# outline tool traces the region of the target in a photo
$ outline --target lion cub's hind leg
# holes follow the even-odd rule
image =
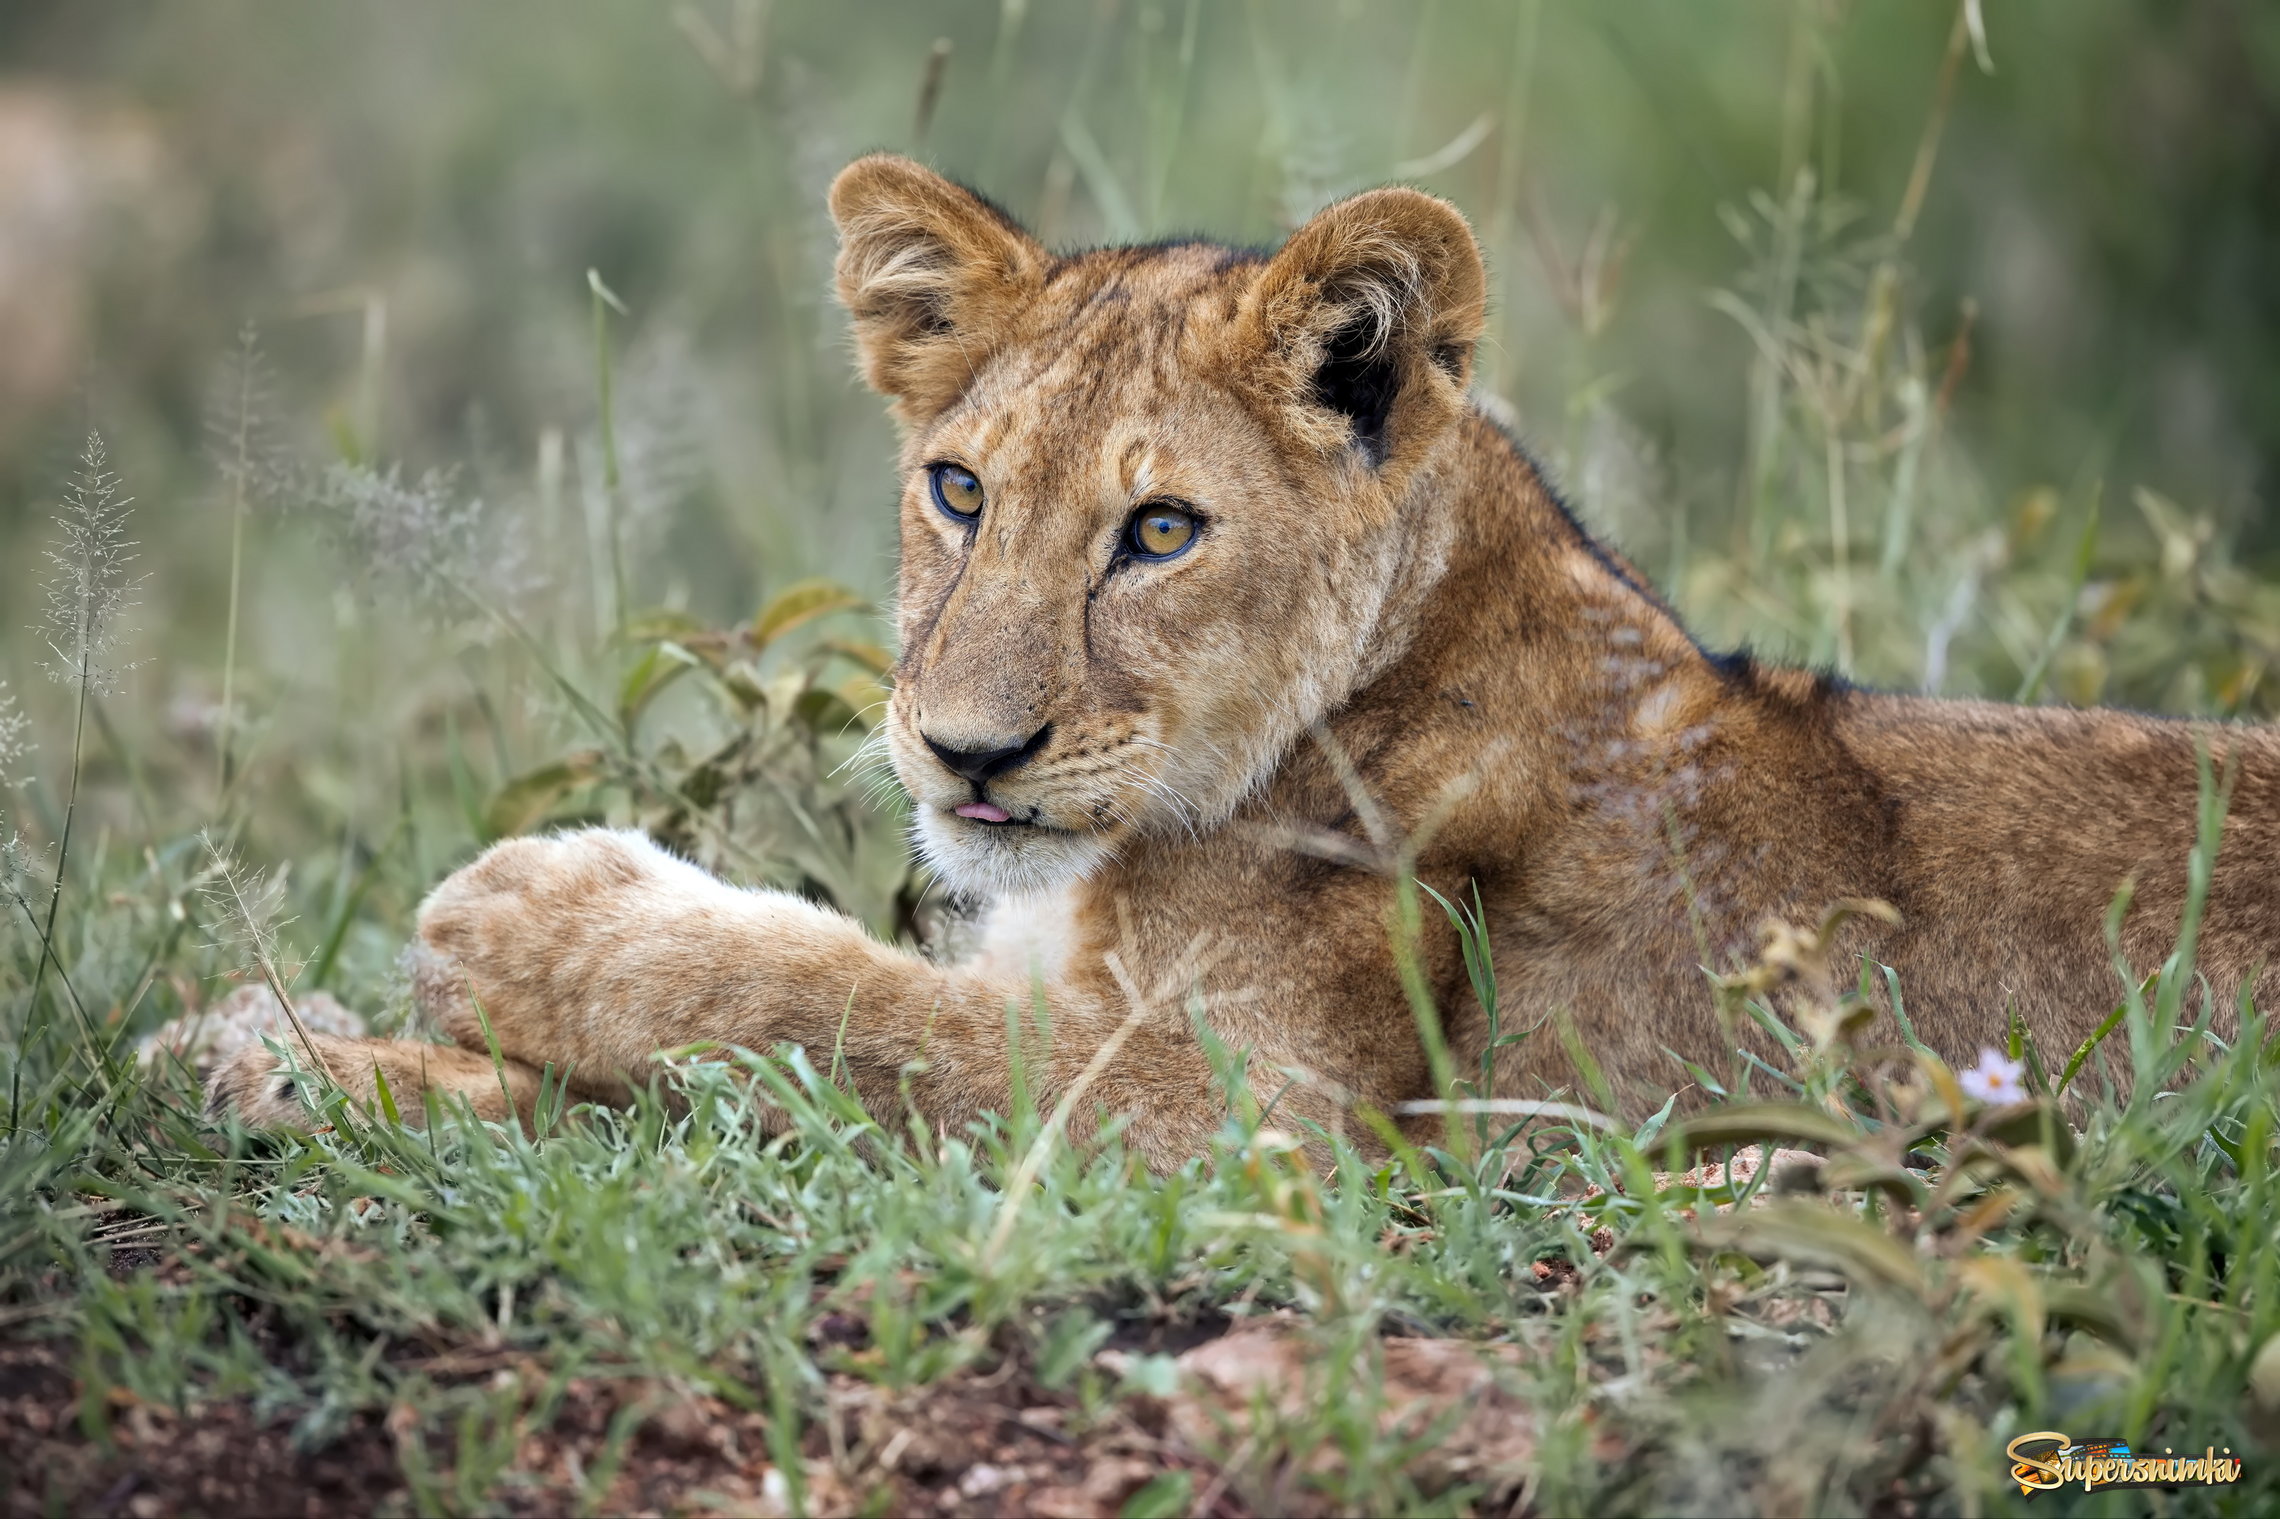
[[[408,1040],[358,1039],[313,1035],[315,1055],[360,1111],[377,1116],[386,1112],[378,1093],[382,1078],[402,1122],[413,1129],[426,1126],[427,1094],[434,1094],[439,1110],[450,1111],[463,1099],[480,1119],[504,1123],[511,1114],[529,1133],[541,1085],[538,1071],[512,1058],[496,1065],[490,1057],[456,1046]],[[207,1084],[207,1111],[215,1116],[234,1111],[247,1126],[307,1129],[313,1121],[289,1069],[266,1045],[256,1042],[238,1050],[215,1069]],[[285,1041],[297,1064],[306,1070],[310,1053],[296,1036]]]

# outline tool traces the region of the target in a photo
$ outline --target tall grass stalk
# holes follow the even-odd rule
[[[943,87],[954,50],[952,39],[938,36],[929,48],[914,104],[912,123],[912,152],[922,154],[940,102]]]
[[[229,391],[224,435],[219,441],[224,452],[223,473],[229,489],[230,533],[229,575],[220,705],[215,721],[216,807],[223,805],[233,779],[233,742],[235,734],[235,692],[245,530],[254,468],[254,433],[259,377],[259,352],[251,325],[241,329],[238,346],[224,383]]]
[[[221,841],[209,832],[200,838],[209,862],[210,882],[206,893],[232,938],[275,999],[301,1043],[312,1072],[334,1089],[340,1084],[317,1048],[290,994],[289,979],[280,968],[277,938],[284,885],[282,873],[266,881],[252,877]]]
[[[599,443],[604,477],[606,546],[611,588],[610,626],[622,636],[629,613],[622,516],[622,474],[616,429],[613,366],[609,332],[609,316],[612,311],[625,317],[628,308],[591,267],[586,274],[591,296],[591,313],[597,393]]]
[[[46,973],[52,961],[62,970],[55,939],[68,871],[84,766],[88,711],[94,695],[124,671],[112,658],[125,631],[120,618],[134,603],[141,582],[129,573],[135,545],[126,536],[126,521],[133,498],[123,498],[99,433],[89,432],[56,518],[62,538],[45,552],[51,569],[44,585],[45,613],[40,630],[50,655],[44,666],[51,678],[74,689],[73,734],[54,872],[39,936],[40,950],[26,1006],[26,1018],[37,1017]]]
[[[1185,0],[1176,50],[1176,68],[1167,86],[1147,91],[1149,162],[1147,172],[1147,227],[1152,234],[1162,231],[1166,198],[1185,132],[1197,52],[1202,0]],[[1141,62],[1153,69],[1153,56],[1143,50]]]
[[[16,909],[40,948],[43,965],[52,959],[56,977],[78,1018],[86,1043],[77,1047],[99,1080],[107,1076],[109,1052],[61,956],[55,954],[39,907],[26,885],[35,876],[28,844],[16,833],[0,839],[0,896]],[[11,1076],[10,1123],[21,1123],[21,1076],[32,1041],[32,1031],[28,1026],[19,1044]],[[40,989],[35,980],[34,995]]]
[[[1019,52],[1022,32],[1031,0],[1000,0],[995,36],[988,72],[987,100],[1000,103],[1005,100],[1014,61]],[[993,108],[988,114],[984,140],[979,156],[979,172],[985,183],[994,177],[1002,138],[1001,128],[1009,112]]]
[[[1519,0],[1514,9],[1514,27],[1493,194],[1487,225],[1500,276],[1507,282],[1516,278],[1519,267],[1519,209],[1523,186],[1527,129],[1535,78],[1541,0]],[[1512,311],[1515,305],[1509,286],[1495,305],[1493,317],[1495,340],[1485,345],[1483,385],[1511,400],[1518,369]]]

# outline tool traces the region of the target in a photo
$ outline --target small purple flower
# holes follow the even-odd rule
[[[1959,1082],[1966,1095],[1989,1105],[2000,1105],[2024,1100],[2027,1095],[2023,1086],[2024,1062],[2006,1058],[1997,1049],[1982,1047],[1977,1067],[1959,1073]]]

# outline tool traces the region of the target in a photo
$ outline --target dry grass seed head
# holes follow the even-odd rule
[[[30,736],[30,720],[20,707],[5,681],[0,681],[0,786],[18,785],[26,778],[18,773],[18,768],[37,747]]]
[[[51,568],[42,588],[47,606],[37,630],[52,655],[43,667],[54,680],[101,693],[115,690],[118,677],[133,666],[115,661],[118,646],[128,631],[123,615],[136,604],[144,580],[130,573],[137,545],[125,535],[133,498],[120,495],[121,477],[111,469],[101,436],[90,431],[54,519],[62,534],[45,552]]]

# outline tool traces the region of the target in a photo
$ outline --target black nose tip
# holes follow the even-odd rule
[[[953,748],[921,733],[927,747],[949,770],[972,783],[979,785],[1025,762],[1042,749],[1051,731],[1048,723],[1023,740],[1009,745],[980,748]]]

